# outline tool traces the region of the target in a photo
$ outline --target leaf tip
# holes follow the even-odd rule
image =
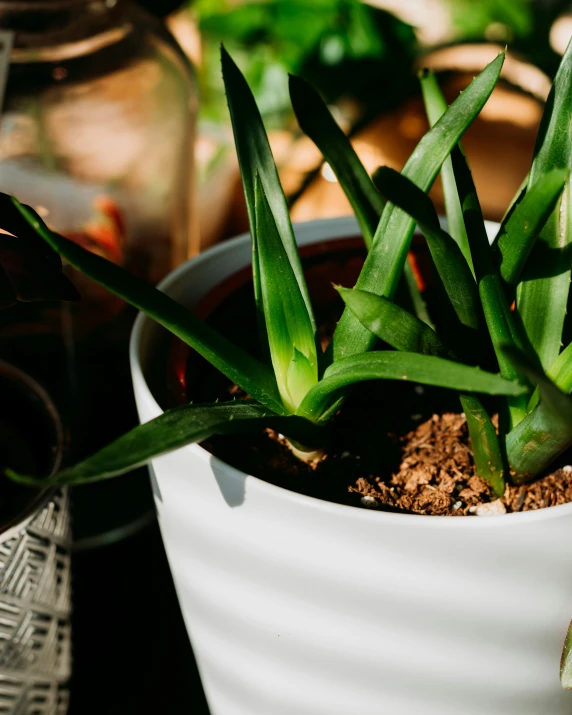
[[[4,468],[2,471],[6,477],[17,483],[30,486],[39,486],[48,481],[47,480],[29,476],[21,474],[9,468]]]
[[[220,42],[220,59],[222,68],[223,78],[224,78],[226,74],[234,69],[240,73],[238,67],[227,50],[224,43]]]

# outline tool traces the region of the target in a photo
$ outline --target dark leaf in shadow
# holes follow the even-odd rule
[[[0,307],[7,307],[18,301],[64,300],[68,301],[79,300],[79,295],[73,283],[63,274],[61,258],[55,251],[37,236],[13,203],[10,196],[0,193],[0,229],[8,233],[0,233]]]
[[[572,243],[562,248],[550,248],[544,243],[538,242],[535,247],[534,260],[529,260],[524,269],[522,277],[522,281],[539,279],[557,276],[570,269],[572,262]]]
[[[0,308],[8,307],[14,304],[17,300],[15,292],[6,274],[0,265]]]

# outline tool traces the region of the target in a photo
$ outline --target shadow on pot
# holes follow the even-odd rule
[[[227,505],[231,507],[241,506],[244,502],[246,493],[246,474],[234,469],[230,470],[228,465],[221,463],[216,457],[212,456],[210,460],[211,468],[216,480],[221,493]]]

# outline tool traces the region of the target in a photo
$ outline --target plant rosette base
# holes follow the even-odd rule
[[[533,509],[572,502],[572,470],[557,469],[531,484],[508,488],[499,502],[487,482],[476,475],[466,420],[455,391],[392,380],[380,380],[356,385],[332,424],[330,436],[322,449],[302,456],[303,463],[284,437],[270,430],[255,433],[214,436],[201,444],[223,461],[244,472],[299,493],[347,505],[431,515],[481,515]],[[362,237],[357,236],[309,244],[300,251],[322,347],[327,347],[343,309],[343,301],[332,285],[354,286],[366,255]],[[156,377],[151,387],[161,407],[172,408],[192,403],[205,404],[245,397],[244,392],[180,339],[173,337],[165,350],[166,357],[155,359]],[[194,306],[194,313],[236,345],[249,352],[256,350],[258,335],[252,285],[252,273],[249,266],[221,281]],[[425,287],[424,297],[431,310],[440,299],[432,274],[426,270],[427,246],[419,234],[413,248],[414,265]]]
[[[404,715],[511,715],[569,715],[572,695],[561,689],[557,670],[572,603],[572,504],[487,518],[428,517],[357,509],[301,495],[240,472],[196,444],[153,460],[151,472],[160,524],[180,603],[196,656],[212,715],[331,715],[397,713]],[[250,260],[250,242],[244,236],[212,249],[174,272],[160,287],[190,308],[227,277],[247,266]],[[160,329],[141,315],[136,322],[131,343],[132,374],[140,418],[144,423],[162,412],[147,383],[160,341]],[[298,225],[295,232],[301,246],[356,233],[353,218]]]

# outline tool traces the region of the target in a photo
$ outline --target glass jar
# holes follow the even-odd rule
[[[54,229],[155,283],[187,256],[193,219],[191,200],[192,146],[196,93],[184,56],[160,24],[124,0],[0,0],[0,27],[16,32],[0,125],[0,189],[35,207]],[[100,322],[106,322],[120,309],[118,303],[92,284],[80,285],[82,322],[76,327],[85,334]]]
[[[11,32],[14,41],[0,120],[0,191],[16,195],[23,202],[32,205],[52,228],[154,284],[196,249],[198,240],[192,201],[193,146],[197,96],[193,73],[185,56],[161,22],[125,0],[0,0],[0,30]],[[78,304],[22,304],[0,313],[0,354],[34,375],[57,394],[72,430],[71,449],[74,461],[83,457],[136,424],[129,374],[127,344],[134,311],[92,281],[69,269],[82,297]],[[76,500],[86,502],[85,513],[75,516],[76,533],[118,532],[151,505],[146,495],[139,506],[132,490],[135,477],[118,486],[79,489]],[[95,495],[106,494],[107,505],[94,508]],[[124,491],[124,498],[117,497],[117,489]]]

